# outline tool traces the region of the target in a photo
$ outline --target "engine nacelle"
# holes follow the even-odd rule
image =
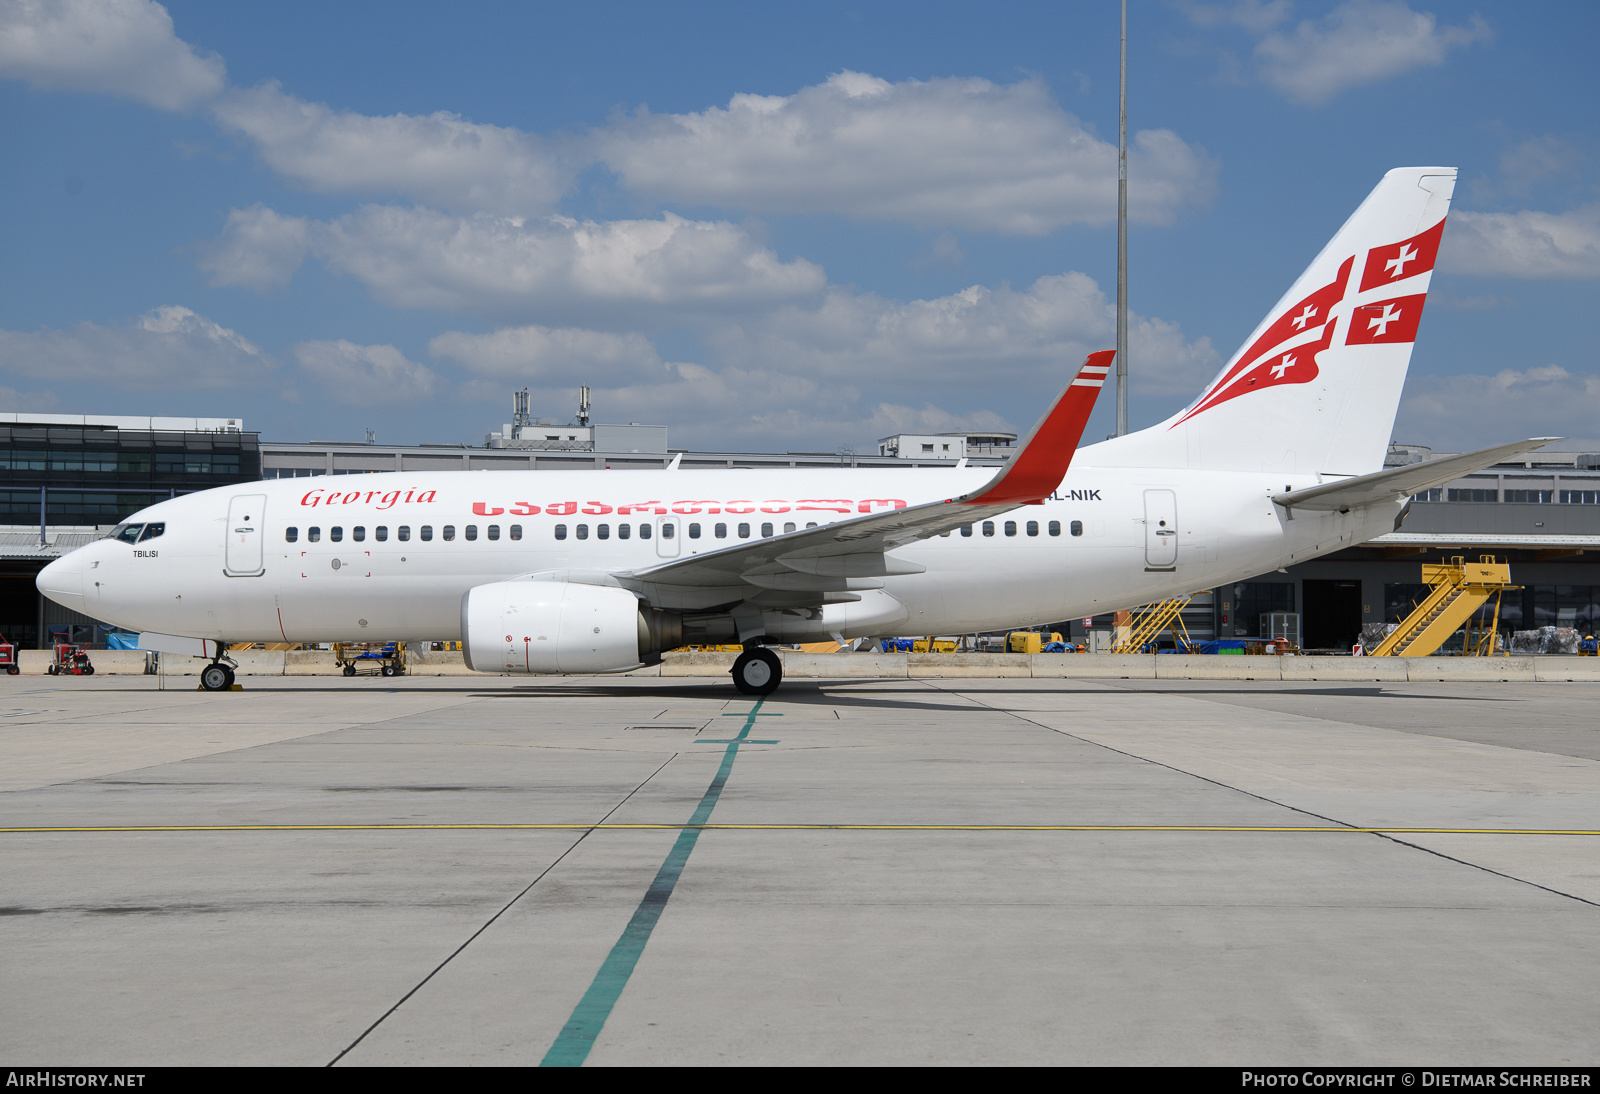
[[[477,672],[598,673],[626,670],[657,659],[659,650],[680,644],[675,638],[682,633],[676,617],[644,608],[638,598],[626,589],[561,581],[532,580],[491,583],[475,587],[463,596],[461,608],[462,636],[466,665]]]

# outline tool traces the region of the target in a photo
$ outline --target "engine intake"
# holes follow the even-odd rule
[[[619,587],[538,580],[490,583],[470,589],[461,600],[461,629],[466,665],[475,671],[526,673],[597,673],[622,671],[659,660],[659,651],[681,644],[681,618],[648,608],[632,593]]]

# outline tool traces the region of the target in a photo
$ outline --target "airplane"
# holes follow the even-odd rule
[[[771,694],[783,677],[773,644],[910,634],[969,633],[1099,614],[1244,579],[1366,541],[1400,527],[1414,494],[1550,442],[1540,437],[1386,471],[1382,467],[1455,182],[1455,168],[1419,167],[1390,170],[1201,394],[1185,409],[1151,428],[1077,447],[1115,351],[1094,352],[999,471],[972,467],[869,469],[679,469],[421,473],[271,481],[217,488],[158,502],[42,570],[37,587],[58,604],[141,633],[141,647],[210,657],[200,685],[216,692],[234,683],[228,643],[459,639],[470,668],[491,673],[586,674],[629,671],[687,643],[742,643],[731,677],[740,693]]]

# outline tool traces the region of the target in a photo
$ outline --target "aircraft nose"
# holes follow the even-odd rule
[[[37,577],[36,586],[41,593],[53,601],[78,612],[86,614],[83,586],[83,574],[82,561],[76,551],[48,564]]]

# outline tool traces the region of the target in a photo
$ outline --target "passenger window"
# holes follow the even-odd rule
[[[720,539],[727,538],[727,525],[724,523],[718,523],[714,525],[713,531],[714,537]]]
[[[487,527],[487,538],[491,541],[496,541],[500,539],[501,531],[500,526],[496,525],[491,525]]]
[[[445,541],[453,541],[455,537],[455,526],[451,525],[447,525],[442,527],[442,539]]]
[[[1052,536],[1060,536],[1061,532],[1061,525],[1059,521],[1053,521],[1048,522],[1048,534]]]
[[[355,526],[352,530],[352,540],[356,542],[364,542],[366,535],[366,530],[364,526]]]
[[[761,526],[761,533],[762,537],[769,537],[773,535],[773,524],[769,522],[764,522]]]
[[[610,538],[610,528],[609,524],[603,523],[596,526],[597,539],[605,540]]]
[[[557,524],[554,528],[554,538],[557,540],[565,540],[567,537],[567,526],[564,524]]]
[[[312,526],[307,528],[307,541],[315,543],[321,541],[321,529],[317,526]]]
[[[334,526],[330,528],[329,536],[330,542],[341,542],[343,538],[343,530],[342,526]]]
[[[410,526],[397,526],[397,540],[401,542],[405,542],[410,540],[411,532]]]
[[[298,527],[286,527],[285,534],[285,541],[291,543],[298,541]]]
[[[675,523],[668,522],[661,525],[660,532],[662,539],[671,539],[675,537]]]
[[[1017,525],[1015,521],[1006,521],[1004,527],[1005,536],[1012,537],[1017,534]]]
[[[792,522],[786,522],[783,527],[784,534],[796,531],[796,524]]]
[[[576,538],[579,540],[587,540],[589,533],[589,528],[587,524],[578,524],[576,527]]]
[[[1028,521],[1026,525],[1026,532],[1028,536],[1035,537],[1039,535],[1040,531],[1039,525],[1037,521]]]
[[[652,534],[651,525],[647,523],[639,525],[639,538],[646,540],[650,539]]]
[[[522,538],[522,525],[512,525],[509,530],[510,534],[509,539],[516,541]]]
[[[1070,532],[1072,536],[1083,536],[1083,522],[1075,520],[1070,523]]]
[[[386,542],[388,538],[388,526],[377,526],[374,531],[375,539],[378,542]]]
[[[806,525],[806,529],[810,529],[818,527],[817,522],[809,522]]]
[[[619,539],[625,540],[630,538],[632,530],[632,525],[624,523],[618,525],[617,534]]]
[[[420,526],[419,533],[419,539],[424,542],[432,541],[433,536],[433,526]]]
[[[698,523],[692,523],[688,525],[688,536],[692,539],[697,539],[701,538],[701,525]]]
[[[750,537],[750,525],[747,523],[739,523],[737,530],[738,537],[742,539],[746,539]]]
[[[165,526],[164,522],[156,522],[145,525],[144,530],[138,539],[142,543],[158,537],[164,534]]]
[[[987,537],[991,537],[995,535],[995,524],[991,521],[985,521],[982,525],[982,534]]]
[[[971,537],[973,534],[972,525],[968,524],[960,527],[960,534],[964,537]]]
[[[478,537],[478,528],[474,525],[469,525],[465,527],[465,539],[469,541],[475,541]]]

